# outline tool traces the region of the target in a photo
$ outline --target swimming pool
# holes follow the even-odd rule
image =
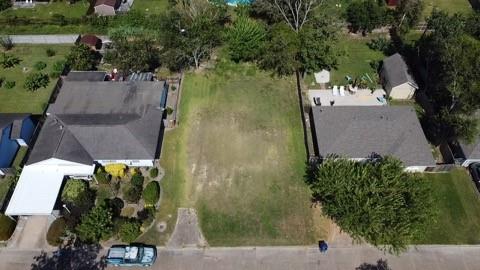
[[[253,0],[227,0],[227,4],[231,6],[236,6],[240,4],[246,5],[250,4]]]

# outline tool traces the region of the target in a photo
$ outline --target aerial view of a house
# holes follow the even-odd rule
[[[51,215],[61,186],[65,177],[90,178],[93,174],[97,163],[103,165],[120,163],[135,167],[151,167],[158,156],[160,132],[162,126],[166,96],[166,85],[165,81],[145,82],[109,82],[65,81],[55,102],[48,107],[47,116],[34,147],[23,170],[16,188],[5,213],[9,215]]]
[[[331,107],[312,107],[312,120],[316,150],[321,158],[325,158],[331,154],[344,156],[357,160],[367,159],[376,155],[383,156],[387,155],[396,157],[404,163],[407,171],[423,171],[428,167],[434,167],[435,163],[430,149],[413,107],[405,106],[335,106]]]

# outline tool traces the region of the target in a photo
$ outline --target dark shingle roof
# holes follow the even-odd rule
[[[20,121],[26,118],[30,114],[18,113],[0,113],[0,131],[7,126],[11,125],[16,120],[20,120]]]
[[[390,155],[399,158],[407,166],[430,166],[435,164],[431,151],[417,117],[413,108],[408,106],[334,106],[332,107],[313,107],[312,109],[318,152],[323,157],[329,154],[335,154],[344,155],[353,158],[365,158],[374,153],[382,155]]]
[[[414,80],[409,73],[408,67],[400,54],[397,53],[393,55],[388,57],[383,60],[382,75],[387,84],[392,88],[405,83],[410,83],[418,88]],[[389,90],[391,89],[386,89]]]
[[[161,81],[151,82],[78,82],[66,81],[63,86],[54,104],[51,104],[47,111],[48,116],[47,121],[41,131],[37,144],[34,149],[28,162],[30,164],[53,157],[80,163],[92,164],[93,160],[155,159],[163,116],[163,109],[160,104],[165,82]]]
[[[107,73],[103,71],[70,71],[65,78],[66,81],[105,81],[105,76],[106,78]]]

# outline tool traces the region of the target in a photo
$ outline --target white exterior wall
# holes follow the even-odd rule
[[[96,14],[100,16],[114,16],[115,14],[115,10],[113,7],[105,5],[94,6],[95,14]]]
[[[392,88],[389,95],[392,99],[410,99],[412,98],[414,94],[416,89],[410,84],[409,83],[405,83],[401,85],[399,85],[397,86]]]
[[[406,167],[405,170],[407,172],[424,172],[427,168],[427,166],[408,166],[410,167]]]
[[[124,164],[130,167],[153,167],[154,165],[154,160],[96,160],[97,162],[103,166],[110,164],[116,164],[121,163],[119,164]]]

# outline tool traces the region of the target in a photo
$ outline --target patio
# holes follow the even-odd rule
[[[383,89],[378,89],[372,92],[371,90],[367,89],[360,89],[353,93],[346,91],[344,92],[344,96],[339,95],[335,95],[331,89],[326,90],[308,90],[308,96],[309,100],[312,106],[381,106],[386,105],[386,102],[382,102],[386,94]],[[318,100],[316,104],[314,99]]]

